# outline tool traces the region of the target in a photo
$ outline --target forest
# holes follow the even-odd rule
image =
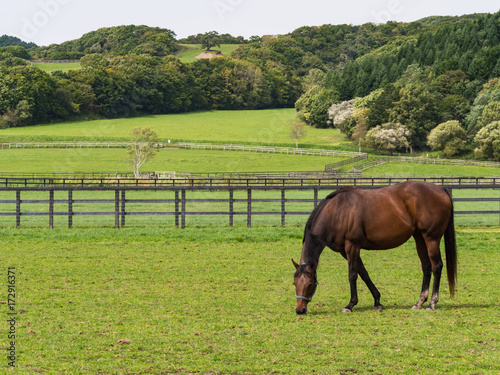
[[[172,30],[131,25],[100,29],[86,34],[79,39],[48,46],[31,45],[7,36],[0,36],[0,128],[12,127],[79,119],[110,118],[175,113],[199,110],[252,109],[295,107],[299,118],[312,127],[337,127],[360,146],[390,153],[438,149],[445,155],[500,160],[500,13],[478,14],[456,17],[432,17],[409,23],[389,22],[382,24],[304,26],[284,35],[255,36],[247,40],[225,34],[217,36],[220,43],[240,44],[230,56],[198,60],[193,63],[182,62],[176,55],[183,47],[183,43],[200,43],[204,36],[200,34],[178,40]],[[81,59],[81,69],[44,73],[28,60]]]

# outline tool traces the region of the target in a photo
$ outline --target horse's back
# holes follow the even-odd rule
[[[411,181],[399,184],[392,187],[405,203],[409,213],[414,219],[419,230],[425,232],[439,232],[435,234],[441,236],[448,224],[453,208],[453,206],[451,198],[443,187],[431,183],[416,181]]]
[[[325,239],[327,243],[341,243],[346,239],[359,244],[366,249],[386,249],[395,247],[407,241],[417,230],[437,236],[442,236],[449,220],[451,211],[451,200],[443,188],[433,184],[422,182],[412,181],[374,190],[347,189],[328,197],[329,200],[315,222],[313,233]]]

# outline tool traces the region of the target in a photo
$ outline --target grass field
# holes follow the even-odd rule
[[[410,175],[427,176],[447,176],[451,172],[456,176],[500,176],[500,167],[477,167],[473,166],[447,165],[422,164],[416,163],[391,162],[368,169],[367,173],[381,175],[399,175],[412,176]]]
[[[157,132],[161,140],[230,143],[269,145],[283,145],[295,147],[295,141],[289,137],[291,123],[297,121],[294,109],[273,109],[271,110],[213,111],[204,111],[180,114],[149,116],[135,118],[88,121],[34,126],[21,128],[13,128],[0,130],[0,141],[21,140],[29,141],[44,140],[100,140],[129,139],[133,129],[137,127],[148,127]],[[307,132],[307,137],[301,140],[299,146],[308,145],[318,147],[344,146],[351,148],[347,139],[336,129],[319,129],[308,127]]]
[[[102,229],[54,230],[0,230],[0,272],[6,281],[7,267],[15,267],[16,289],[16,369],[8,369],[6,355],[1,356],[0,372],[16,374],[140,374],[194,373],[283,374],[313,373],[320,374],[495,374],[500,373],[500,309],[497,292],[500,264],[497,249],[499,230],[458,229],[459,270],[456,297],[450,300],[445,280],[439,304],[435,312],[410,310],[418,296],[421,280],[420,263],[411,242],[396,250],[363,253],[363,261],[382,294],[383,313],[372,312],[372,299],[366,287],[359,283],[360,302],[352,314],[340,313],[349,297],[346,261],[328,250],[322,256],[318,274],[320,285],[306,316],[296,317],[291,258],[300,256],[302,228],[276,229],[176,229],[147,228],[115,231]],[[6,333],[8,328],[6,298],[7,289],[4,285],[0,347],[9,348]]]
[[[72,70],[80,69],[80,67],[81,67],[79,62],[70,62],[66,63],[34,63],[33,65],[38,68],[48,73],[59,70],[65,72]]]
[[[280,154],[248,152],[174,149],[161,149],[153,160],[145,165],[141,170],[146,171],[171,171],[197,173],[220,172],[252,172],[271,171],[275,172],[296,171],[323,171],[326,164],[339,161],[345,158],[339,157],[288,155]],[[126,161],[127,155],[127,149],[0,149],[0,159],[2,163],[1,172],[77,172],[130,172]]]
[[[202,49],[200,44],[191,44],[187,45],[181,45],[181,47],[186,48],[176,54],[182,62],[186,63],[190,63],[196,61],[196,57],[204,51],[204,49]],[[221,44],[221,47],[214,47],[210,50],[214,52],[219,51],[225,56],[230,56],[231,53],[241,45],[235,44]]]

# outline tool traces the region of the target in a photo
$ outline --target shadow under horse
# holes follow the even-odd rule
[[[305,227],[300,264],[292,260],[296,270],[294,277],[297,301],[296,314],[305,314],[309,303],[317,288],[317,270],[320,256],[325,246],[339,253],[348,261],[349,278],[351,297],[343,312],[352,312],[353,307],[358,303],[357,282],[358,274],[366,284],[374,298],[374,310],[381,311],[383,307],[380,302],[380,293],[371,280],[360,256],[360,249],[373,250],[391,249],[400,246],[413,236],[423,272],[423,278],[420,297],[412,309],[420,309],[428,299],[431,276],[434,276],[432,294],[428,308],[433,311],[439,299],[439,289],[443,265],[440,249],[440,240],[444,235],[447,273],[450,295],[454,295],[457,272],[457,256],[454,223],[454,214],[451,193],[448,189],[426,182],[410,181],[374,190],[363,190],[355,188],[342,188],[328,195],[312,212]]]

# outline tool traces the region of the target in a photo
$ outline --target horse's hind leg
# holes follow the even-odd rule
[[[413,236],[416,243],[417,251],[418,255],[420,259],[423,273],[422,287],[420,297],[417,303],[413,307],[413,309],[421,309],[423,304],[428,300],[429,292],[430,281],[432,272],[431,262],[429,256],[426,243],[421,233],[417,230]]]
[[[433,285],[432,296],[429,305],[428,310],[434,310],[436,304],[439,300],[439,292],[441,276],[442,271],[443,267],[443,263],[441,257],[439,245],[441,239],[429,239],[425,237],[427,247],[433,275]]]

